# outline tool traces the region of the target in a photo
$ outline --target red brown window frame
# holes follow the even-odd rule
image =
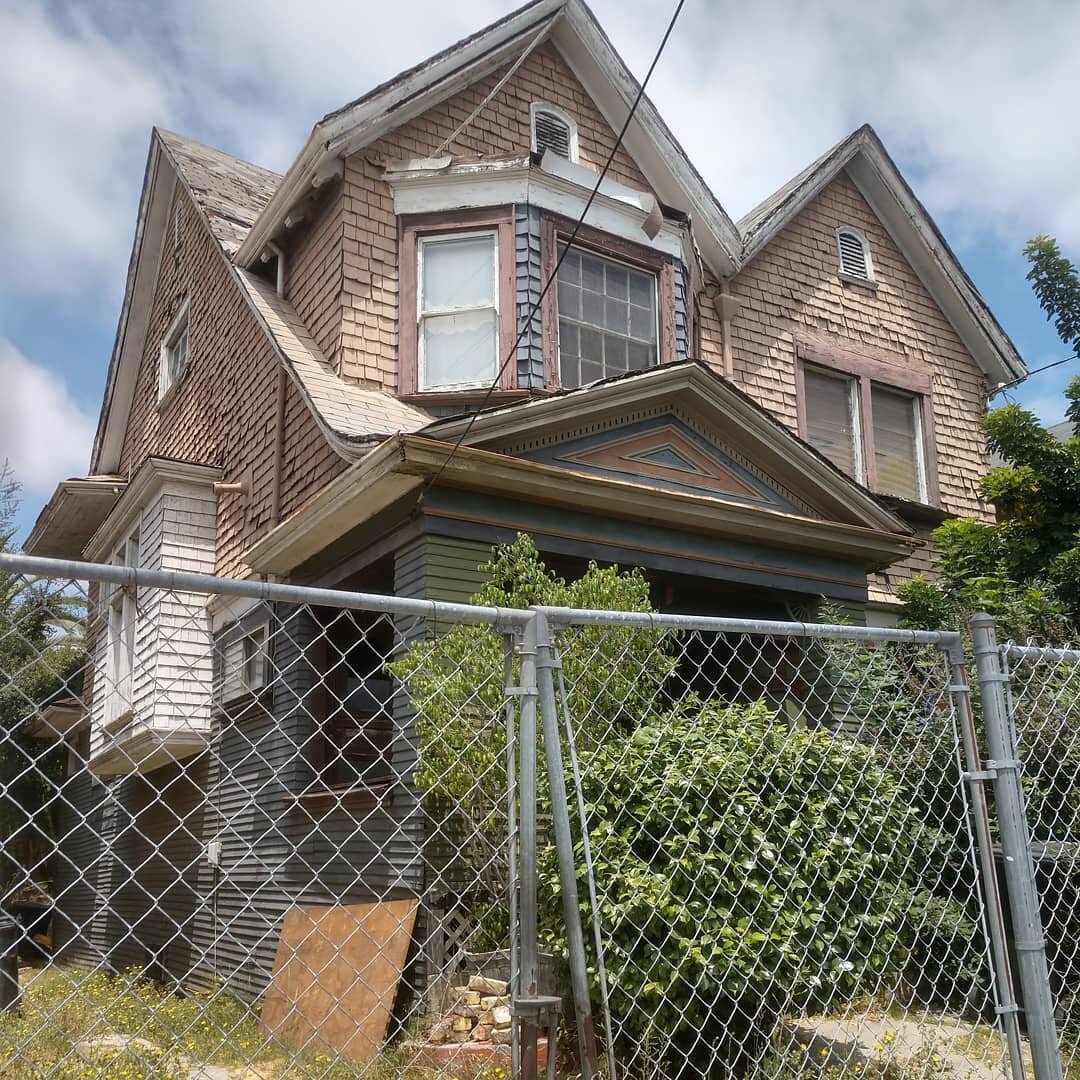
[[[673,261],[663,253],[588,226],[580,226],[572,246],[584,248],[600,256],[620,261],[654,274],[657,284],[658,336],[657,366],[673,361],[676,357],[675,316],[675,278]],[[557,283],[553,283],[542,303],[542,345],[545,387],[559,389],[558,319]],[[557,248],[559,241],[568,241],[574,230],[575,222],[555,214],[545,213],[541,219],[541,281],[550,281],[558,260]]]
[[[796,380],[798,433],[805,441],[808,436],[804,368],[806,364],[835,371],[853,378],[856,382],[859,410],[859,450],[862,457],[864,487],[877,492],[876,460],[873,432],[871,390],[873,384],[910,394],[919,401],[919,411],[927,505],[940,506],[931,382],[926,374],[879,361],[823,343],[796,339]]]
[[[495,229],[497,238],[497,279],[499,331],[496,364],[501,370],[497,389],[514,391],[517,387],[517,363],[504,363],[514,345],[516,333],[514,210],[509,206],[400,216],[398,222],[399,303],[398,312],[398,394],[402,397],[414,395],[427,401],[444,397],[457,400],[461,395],[475,394],[477,389],[421,391],[418,386],[418,321],[417,308],[419,238],[449,235],[481,229]]]

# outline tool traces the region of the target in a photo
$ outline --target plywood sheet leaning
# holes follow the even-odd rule
[[[376,903],[294,908],[285,915],[270,984],[262,1008],[262,1023],[269,1034],[292,1048],[340,1054],[360,1063],[373,1058],[383,1044],[416,919],[418,899]]]

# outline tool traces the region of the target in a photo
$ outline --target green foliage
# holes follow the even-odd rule
[[[1080,351],[1080,277],[1072,263],[1062,255],[1056,240],[1047,236],[1037,236],[1025,246],[1024,253],[1031,267],[1027,275],[1041,307],[1048,317],[1054,320],[1057,333],[1063,342]]]
[[[919,822],[892,774],[881,768],[871,750],[819,730],[794,730],[763,703],[736,705],[690,700],[581,756],[595,875],[606,884],[600,913],[612,1004],[629,1037],[645,1039],[652,1028],[668,1034],[685,1055],[724,1044],[733,1056],[769,1031],[781,1012],[830,1007],[874,986],[901,963],[903,904],[910,884],[905,876]],[[558,875],[553,851],[542,852],[541,883],[549,943],[566,954],[558,910]],[[579,871],[580,896],[589,895],[583,869]]]
[[[448,834],[454,836],[471,871],[490,881],[495,892],[502,872],[501,842],[506,820],[496,811],[506,806],[504,643],[488,626],[459,627],[414,643],[403,657],[387,666],[407,687],[415,710],[419,753],[414,779]],[[611,627],[583,629],[576,638],[574,651],[564,659],[571,714],[582,719],[579,737],[586,750],[611,730],[631,730],[643,710],[660,695],[676,661],[663,649],[665,633]],[[481,568],[487,580],[471,600],[480,605],[517,609],[540,605],[631,611],[653,611],[643,572],[590,564],[583,577],[568,583],[544,565],[532,539],[523,533],[512,543],[495,548],[488,563]]]
[[[989,448],[1007,463],[989,470],[979,492],[997,507],[996,525],[960,519],[944,523],[933,534],[940,577],[934,587],[921,584],[902,590],[909,624],[920,626],[956,626],[977,609],[991,612],[1006,636],[1056,643],[1075,637],[1080,619],[1080,378],[1076,377],[1066,389],[1067,415],[1074,425],[1074,436],[1061,442],[1053,437],[1031,412],[1014,403],[990,411],[982,422]],[[1052,238],[1041,236],[1029,242],[1024,251],[1031,267],[1027,276],[1040,303],[1065,345],[1080,353],[1080,276]],[[931,588],[943,594],[940,603],[929,597]]]
[[[62,777],[63,753],[23,734],[21,728],[41,704],[63,689],[82,662],[81,604],[53,584],[0,572],[0,835],[4,860],[0,874],[5,896],[42,872],[45,860],[51,850],[56,787]],[[5,464],[0,469],[0,552],[14,550],[14,516],[18,503],[18,485]]]

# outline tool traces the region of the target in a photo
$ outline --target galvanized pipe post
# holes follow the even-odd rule
[[[962,643],[958,635],[947,650],[950,673],[949,692],[954,704],[962,743],[979,866],[993,966],[996,1006],[1005,1034],[1012,1080],[1024,1080],[1025,1073],[1018,1008],[1006,941],[1005,921],[994,859],[992,836],[984,782],[991,777],[982,767],[967,670]]]
[[[980,612],[971,619],[973,646],[981,692],[989,771],[993,773],[996,807],[1017,962],[1024,1004],[1024,1012],[1036,1080],[1062,1080],[1062,1069],[1051,994],[1039,900],[1035,884],[1018,749],[1012,734],[1005,693],[1000,651],[996,639],[992,617]]]
[[[520,652],[519,685],[519,811],[518,815],[519,843],[519,965],[517,982],[512,987],[513,999],[536,997],[539,986],[539,957],[537,899],[537,677],[537,626],[535,615],[526,622]],[[519,1036],[521,1080],[536,1080],[538,1073],[538,1028],[536,1022],[527,1015],[520,1020]]]
[[[554,657],[550,624],[544,612],[533,608],[536,618],[537,652],[537,680],[560,883],[560,887],[566,931],[571,980],[574,1000],[582,1080],[592,1080],[598,1073],[598,1060],[589,989],[568,800],[565,781],[558,716],[552,671],[560,662]]]

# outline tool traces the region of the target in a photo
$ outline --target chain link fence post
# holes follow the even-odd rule
[[[592,1080],[598,1069],[598,1059],[592,1015],[578,893],[575,859],[552,669],[561,663],[553,655],[550,624],[545,614],[537,609],[535,616],[537,643],[537,678],[560,883],[563,911],[566,924],[570,971],[574,1001],[582,1080]],[[549,1046],[549,1055],[555,1047]]]
[[[1003,674],[992,616],[980,612],[971,619],[973,647],[981,693],[988,760],[987,767],[994,777],[995,803],[1004,862],[1009,905],[1027,1029],[1036,1080],[1061,1080],[1062,1072],[1038,896],[1036,890],[1017,746],[1007,709],[1005,687],[1008,676]]]
[[[526,625],[520,650],[520,717],[519,724],[520,764],[519,769],[520,893],[520,966],[517,984],[512,987],[516,1012],[522,999],[536,996],[539,988],[539,962],[537,896],[537,666],[537,624],[534,616]],[[520,1017],[520,1080],[537,1080],[538,1026],[530,1016]]]
[[[984,783],[993,778],[993,774],[982,767],[965,655],[961,639],[957,636],[947,649],[951,679],[949,690],[957,713],[962,741],[974,831],[984,898],[985,912],[993,966],[996,1009],[1004,1028],[1013,1080],[1023,1080],[1025,1073],[1019,1015],[1007,945],[1005,921],[995,865],[992,835]]]

